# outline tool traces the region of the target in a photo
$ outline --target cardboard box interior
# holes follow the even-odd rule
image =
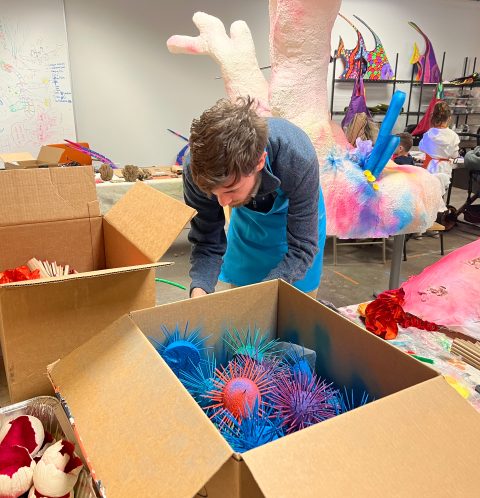
[[[104,217],[100,215],[92,167],[65,168],[5,171],[0,174],[0,271],[26,264],[31,257],[69,265],[80,274],[0,285],[0,337],[10,397],[13,402],[52,392],[45,373],[45,367],[60,356],[65,355],[116,319],[131,310],[155,305],[155,268],[169,263],[157,263],[195,212],[189,207],[141,183],[136,184]]]
[[[450,477],[463,470],[466,457],[478,462],[480,448],[469,445],[468,438],[480,436],[480,417],[436,372],[357,326],[285,283],[274,281],[135,312],[121,319],[61,360],[49,367],[50,380],[66,400],[97,476],[101,479],[108,496],[159,496],[172,497],[203,496],[225,498],[289,497],[346,496],[435,496],[452,491],[467,496],[477,490],[480,479],[471,472],[459,481]],[[234,452],[148,341],[149,336],[163,340],[160,326],[185,328],[187,321],[192,328],[201,326],[204,334],[210,334],[209,344],[218,349],[224,328],[256,326],[273,337],[298,343],[317,351],[317,371],[341,385],[367,390],[376,400],[369,404],[240,455]],[[444,473],[442,467],[451,453],[465,457],[450,459]],[[454,425],[457,435],[447,430]]]

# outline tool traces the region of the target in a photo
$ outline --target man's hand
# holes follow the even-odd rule
[[[201,297],[202,296],[207,295],[207,292],[201,288],[193,288],[191,294],[191,298]]]

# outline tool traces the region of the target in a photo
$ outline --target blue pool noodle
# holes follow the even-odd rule
[[[366,165],[365,169],[370,170],[373,175],[377,177],[381,173],[393,151],[382,166],[380,162],[381,158],[385,156],[388,148],[389,150],[392,145],[391,138],[391,133],[400,113],[406,97],[405,92],[400,91],[396,91],[392,97],[390,104],[382,124],[374,147]]]

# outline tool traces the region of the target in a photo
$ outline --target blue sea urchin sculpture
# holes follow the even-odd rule
[[[200,360],[199,365],[194,365],[192,369],[186,370],[181,370],[179,374],[179,379],[192,396],[203,409],[210,403],[209,399],[205,397],[205,393],[209,392],[215,388],[213,381],[216,369],[216,360],[213,353],[210,357],[207,352],[207,358]]]
[[[219,427],[222,434],[234,451],[241,453],[265,444],[270,442],[284,435],[281,419],[274,413],[272,408],[266,409],[261,417],[257,400],[252,409],[248,408],[248,415],[240,420],[238,420],[229,413],[225,411],[220,414],[222,420],[227,419],[227,423],[222,423]]]
[[[204,343],[208,337],[202,338],[200,327],[188,332],[188,321],[182,334],[177,324],[172,332],[164,326],[160,327],[166,339],[163,343],[152,337],[149,338],[155,348],[175,374],[179,376],[180,372],[192,372],[199,364],[203,356],[206,349]]]
[[[278,412],[283,421],[283,426],[287,434],[299,430],[335,416],[337,412],[334,406],[334,399],[335,393],[330,384],[313,374],[310,377],[301,373],[294,373],[292,377],[286,377],[277,379],[275,390],[271,393],[271,398],[275,408]]]
[[[352,388],[349,392],[345,386],[342,390],[338,390],[335,395],[335,406],[337,410],[337,414],[344,413],[364,405],[368,403],[373,400],[366,391],[363,391],[361,395],[357,394]]]
[[[233,356],[239,355],[248,356],[260,362],[271,355],[275,352],[276,340],[271,340],[265,335],[261,335],[259,329],[255,326],[253,332],[250,327],[241,333],[234,327],[231,332],[229,330],[225,330],[224,341]]]

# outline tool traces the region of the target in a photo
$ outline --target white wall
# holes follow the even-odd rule
[[[221,73],[212,59],[202,56],[171,55],[164,42],[173,34],[197,35],[197,31],[191,20],[193,13],[201,10],[221,18],[228,28],[234,20],[243,19],[249,24],[256,46],[259,65],[268,65],[268,0],[178,0],[174,2],[162,0],[65,0],[65,4],[76,122],[78,139],[88,141],[92,147],[120,164],[134,163],[138,165],[171,164],[184,142],[167,132],[165,128],[172,128],[187,136],[191,120],[224,95],[223,84],[214,78]],[[406,22],[411,19],[426,31],[440,57],[443,50],[447,50],[446,79],[460,75],[464,56],[480,55],[480,2],[469,0],[344,0],[341,11],[348,16],[355,13],[364,19],[379,34],[392,60],[396,52],[400,53],[398,78],[409,77],[409,60],[414,40],[423,48],[422,39]],[[348,48],[355,44],[354,31],[342,20],[337,20],[332,37],[332,46],[336,48],[340,31]],[[389,90],[381,90],[377,100],[388,102]],[[362,29],[368,47],[374,43],[367,31]],[[343,100],[348,101],[350,89],[343,90]]]

